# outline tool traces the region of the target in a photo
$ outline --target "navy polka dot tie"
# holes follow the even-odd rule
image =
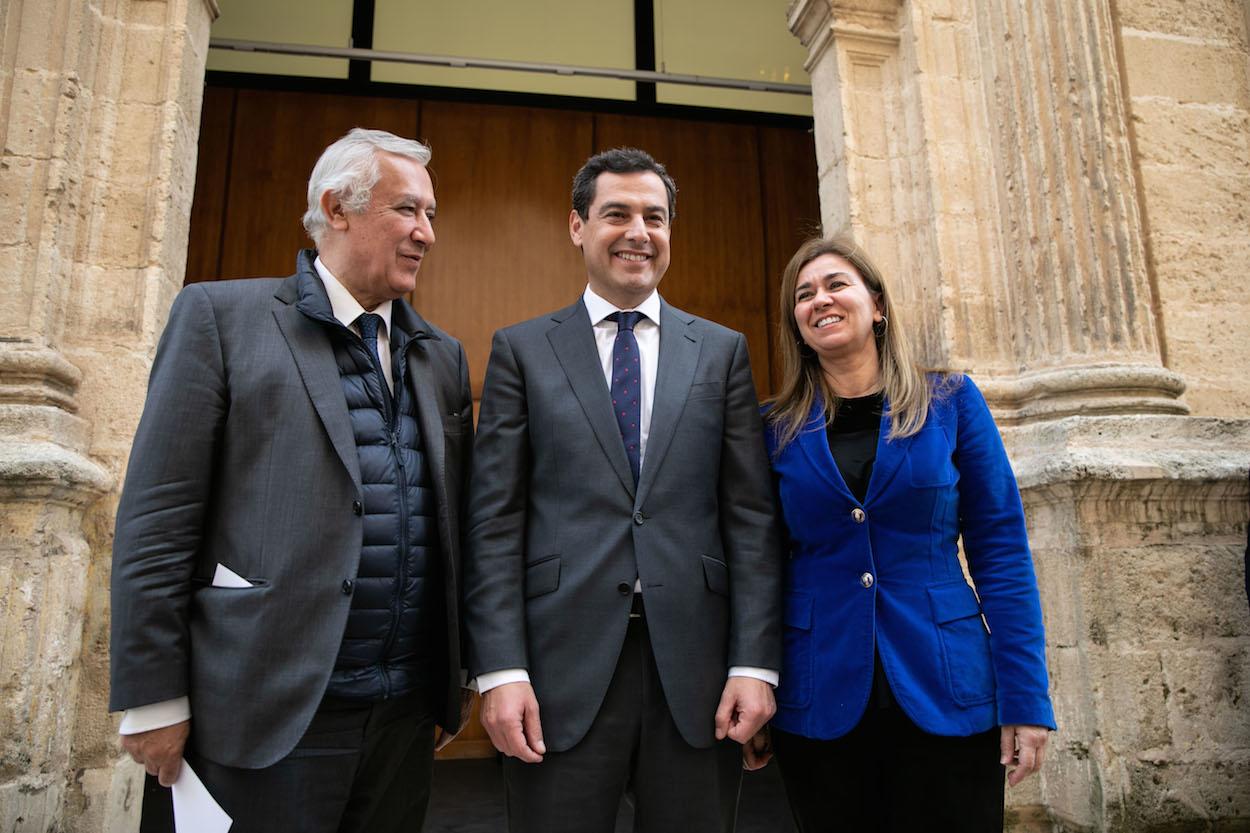
[[[363,313],[357,320],[362,339],[370,358],[376,380],[380,387],[380,393],[384,399],[389,397],[390,392],[386,382],[379,354],[378,336],[383,320],[381,316],[371,313]]]
[[[635,487],[638,483],[640,470],[641,368],[638,346],[633,330],[636,324],[646,316],[642,313],[635,311],[613,313],[606,318],[617,323],[618,330],[613,349],[611,393],[614,411],[622,436]]]

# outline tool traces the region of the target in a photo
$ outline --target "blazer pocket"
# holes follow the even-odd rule
[[[691,385],[689,390],[688,399],[723,398],[725,389],[724,381],[713,381],[711,382],[698,383]]]
[[[955,702],[967,706],[992,702],[995,697],[995,683],[988,631],[982,618],[979,604],[971,587],[962,578],[953,581],[929,586],[927,590],[934,622],[936,626],[948,688]]]
[[[729,597],[729,580],[728,566],[722,561],[705,555],[701,556],[706,583],[709,590],[722,596]]]
[[[559,587],[561,560],[559,555],[552,555],[544,558],[537,562],[527,565],[525,573],[525,579],[524,596],[528,599],[554,592]]]
[[[803,707],[810,703],[812,696],[814,670],[814,657],[812,647],[813,596],[802,592],[787,592],[784,597],[783,610],[783,661],[779,685],[776,691],[776,699],[779,705],[791,707]]]

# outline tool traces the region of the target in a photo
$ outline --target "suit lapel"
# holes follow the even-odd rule
[[[583,411],[612,467],[631,496],[635,493],[632,475],[619,428],[613,415],[610,395],[599,360],[598,350],[584,304],[580,299],[573,305],[552,316],[559,323],[548,332],[548,339]]]
[[[865,504],[869,503],[886,490],[904,459],[915,435],[900,439],[886,440],[890,428],[889,405],[887,400],[883,408],[876,452],[876,456],[865,499]]]
[[[640,476],[639,493],[637,503],[641,504],[649,491],[674,435],[677,422],[684,408],[698,362],[701,346],[699,337],[692,327],[693,317],[675,310],[666,302],[661,301],[660,322],[660,346],[656,381],[645,455]]]
[[[845,483],[832,456],[826,432],[823,408],[819,402],[814,402],[807,422],[796,439],[816,474],[836,491],[852,500],[856,500]]]
[[[277,296],[282,303],[274,309],[274,316],[292,354],[309,397],[326,430],[333,447],[358,487],[361,483],[358,455],[351,428],[340,376],[334,357],[332,345],[320,325],[306,316],[281,293]]]

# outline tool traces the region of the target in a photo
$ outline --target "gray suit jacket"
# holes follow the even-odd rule
[[[745,339],[740,334],[662,303],[658,368],[649,438],[636,491],[586,310],[581,301],[561,311],[499,331],[495,336],[481,404],[470,498],[470,530],[465,565],[464,622],[471,675],[513,667],[527,668],[540,706],[546,748],[566,751],[585,735],[601,705],[624,641],[635,576],[640,576],[650,636],[665,695],[677,727],[689,744],[704,748],[714,743],[714,714],[731,665],[780,669],[781,565],[769,471]]]
[[[194,744],[201,755],[227,766],[267,767],[288,753],[304,732],[325,690],[343,635],[362,544],[362,519],[354,509],[362,494],[358,458],[332,347],[323,325],[302,313],[300,293],[325,292],[306,251],[293,277],[192,284],[178,295],[159,346],[118,512],[112,574],[111,710],[119,710],[190,695]],[[448,668],[435,670],[435,679],[445,682],[436,714],[444,728],[457,728],[460,659],[457,596],[461,542],[460,502],[471,454],[471,398],[465,356],[458,342],[424,321],[401,300],[393,306],[392,340],[406,342],[426,455],[437,498],[446,595]],[[219,562],[253,584],[252,588],[221,588],[209,584]]]

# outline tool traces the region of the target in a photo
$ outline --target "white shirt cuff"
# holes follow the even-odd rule
[[[191,713],[188,697],[184,696],[169,700],[132,708],[125,711],[119,729],[119,734],[127,735],[140,733],[170,726],[190,719]]]
[[[520,682],[531,682],[527,670],[523,668],[513,668],[480,674],[473,682],[473,686],[480,694],[484,694],[488,691],[505,684]]]
[[[761,668],[740,666],[729,667],[728,677],[747,677],[757,679],[763,681],[775,688],[779,685],[779,673],[773,670]]]

